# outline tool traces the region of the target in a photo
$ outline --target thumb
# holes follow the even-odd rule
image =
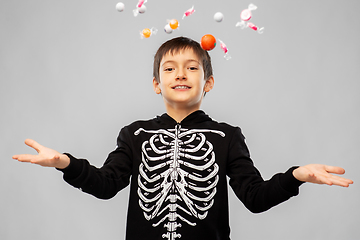
[[[345,170],[343,168],[334,166],[325,166],[325,170],[330,173],[340,174],[344,174],[345,172]]]
[[[39,153],[41,149],[43,146],[38,143],[34,140],[30,139],[26,139],[25,142],[25,144],[34,149]]]

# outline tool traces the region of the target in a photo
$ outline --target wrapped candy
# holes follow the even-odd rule
[[[264,28],[259,28],[254,24],[250,22],[248,22],[252,17],[252,11],[257,9],[257,6],[253,4],[249,4],[248,8],[243,10],[240,14],[240,17],[241,21],[236,23],[235,27],[241,27],[239,28],[243,29],[248,27],[256,31],[261,34],[262,33],[263,33]]]
[[[241,27],[241,29],[247,28],[247,27],[252,29],[256,31],[260,34],[262,34],[264,30],[264,27],[258,28],[260,27],[258,27],[254,24],[250,22],[246,22],[246,23],[239,25],[237,23],[236,27],[240,27],[239,26]]]
[[[154,34],[154,35],[156,34],[158,30],[156,28],[152,27],[151,29],[147,28],[146,28],[141,31],[140,32],[141,39],[145,38],[149,38],[150,36]]]
[[[173,32],[173,30],[170,26],[170,24],[168,24],[164,27],[164,31],[169,34]]]
[[[220,47],[223,51],[225,53],[224,58],[227,60],[231,59],[231,57],[229,53],[228,54],[228,49],[224,42],[219,39],[218,39],[220,43]]]
[[[242,21],[249,21],[251,19],[252,15],[251,11],[254,10],[258,9],[257,8],[257,6],[253,4],[249,4],[248,9],[244,9],[240,14],[240,17]]]
[[[256,31],[260,34],[262,34],[264,30],[264,27],[260,28],[259,28],[254,24],[250,22],[247,23],[247,27],[248,27]]]
[[[143,7],[141,6],[146,2],[148,1],[146,0],[139,0],[138,5],[137,3],[137,8]]]
[[[167,20],[168,24],[166,26],[165,24],[164,31],[169,34],[173,32],[173,30],[177,29],[180,25],[178,21],[179,20],[173,19],[171,20]]]
[[[186,11],[185,12],[182,18],[183,20],[184,18],[189,16],[195,12],[194,7],[193,5],[192,8],[191,8]]]
[[[236,23],[236,27],[241,27],[241,29],[245,29],[243,28],[247,27],[247,23],[246,22],[250,20],[252,16],[251,10],[256,10],[257,8],[258,7],[253,4],[249,4],[248,9],[244,9],[240,14],[240,16],[241,22],[238,22]]]
[[[147,0],[139,0],[138,4],[136,5],[136,9],[133,10],[133,13],[135,17],[140,13],[140,14],[145,13],[146,9],[146,6],[143,4],[147,2]]]
[[[179,22],[175,19],[171,19],[173,20],[168,21],[168,23],[171,29],[176,29],[180,26]]]

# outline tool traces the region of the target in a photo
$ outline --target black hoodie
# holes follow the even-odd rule
[[[217,122],[200,110],[189,115],[179,123],[166,114],[157,117],[146,121],[137,121],[125,127],[120,131],[117,141],[117,148],[110,153],[102,168],[91,166],[87,160],[75,158],[69,154],[71,164],[65,169],[61,170],[64,174],[64,180],[73,186],[100,199],[108,199],[114,196],[131,182],[126,235],[127,240],[149,239],[224,240],[230,239],[227,175],[230,179],[229,183],[236,195],[250,211],[257,213],[264,211],[298,194],[299,187],[302,183],[293,177],[292,172],[296,167],[290,168],[287,172],[274,175],[270,180],[264,181],[259,172],[254,166],[240,128]]]

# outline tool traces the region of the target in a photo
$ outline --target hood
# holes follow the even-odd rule
[[[201,110],[196,110],[198,111],[193,112],[183,119],[179,124],[184,125],[191,125],[197,123],[201,123],[207,121],[212,121],[212,120],[205,112]],[[156,117],[156,121],[157,121],[161,124],[167,125],[168,124],[174,125],[178,124],[178,122],[166,113],[165,113],[160,116],[158,116]]]

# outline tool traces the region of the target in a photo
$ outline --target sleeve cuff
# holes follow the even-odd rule
[[[62,169],[55,168],[58,170],[64,173],[64,178],[66,174],[66,178],[70,179],[75,178],[81,174],[82,168],[82,164],[81,160],[78,159],[74,157],[71,154],[67,153],[63,153],[66,155],[70,158],[70,163],[66,168]]]
[[[297,180],[292,174],[295,169],[299,167],[300,166],[295,166],[293,167],[292,167],[287,171],[283,174],[282,178],[280,178],[280,185],[287,191],[292,192],[298,194],[298,189],[304,182]]]

